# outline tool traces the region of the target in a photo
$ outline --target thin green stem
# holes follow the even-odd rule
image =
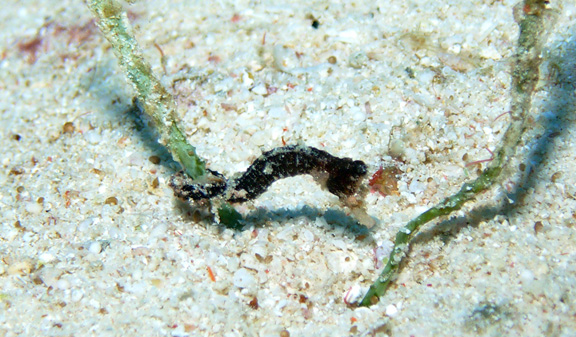
[[[88,0],[88,6],[98,19],[96,23],[106,38],[110,42],[124,69],[127,77],[136,89],[144,113],[153,121],[154,125],[160,136],[160,142],[166,146],[174,159],[180,163],[191,178],[196,179],[205,174],[205,163],[197,155],[194,147],[188,143],[179,126],[176,117],[175,100],[154,74],[149,63],[143,58],[141,50],[132,32],[125,12],[120,4],[114,0]]]
[[[160,136],[160,142],[167,147],[173,158],[181,164],[187,175],[194,179],[202,178],[206,174],[205,163],[196,153],[195,148],[189,144],[177,121],[176,114],[176,107],[174,98],[153,73],[151,66],[142,56],[142,52],[133,34],[125,12],[121,4],[114,0],[88,0],[88,6],[97,19],[97,24],[103,34],[111,44],[125,71],[128,78],[136,90],[144,114],[153,121],[154,126]],[[220,221],[228,227],[239,228],[242,217],[231,205],[224,204],[218,212]]]
[[[511,94],[512,98],[511,111],[512,121],[504,135],[500,145],[495,152],[494,158],[478,178],[471,182],[465,183],[457,193],[445,199],[409,222],[397,233],[393,248],[379,277],[370,288],[360,303],[363,306],[368,306],[377,302],[379,297],[383,296],[396,275],[399,265],[406,256],[408,245],[423,225],[441,216],[447,215],[460,208],[467,202],[473,199],[480,193],[490,188],[497,181],[506,164],[516,151],[516,147],[525,129],[525,122],[531,106],[532,95],[539,79],[539,67],[542,61],[540,55],[549,27],[553,12],[546,8],[545,2],[540,0],[526,0],[515,7],[515,16],[520,28],[520,35],[518,41],[518,46],[513,69]]]

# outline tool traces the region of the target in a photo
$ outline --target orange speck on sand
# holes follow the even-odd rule
[[[241,20],[241,16],[238,14],[234,14],[232,18],[231,17],[231,22],[236,23],[240,21]]]
[[[217,64],[221,62],[221,58],[219,56],[215,55],[211,55],[208,57],[208,61],[212,63]]]
[[[211,281],[215,282],[216,281],[215,276],[212,270],[208,265],[207,268],[206,267],[208,274],[208,275],[211,280]]]

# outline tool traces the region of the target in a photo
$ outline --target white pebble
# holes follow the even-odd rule
[[[254,81],[250,75],[249,73],[243,72],[241,77],[243,85],[246,87],[252,87],[254,83]],[[231,82],[231,86],[230,88],[232,87],[232,81],[229,82]],[[230,90],[230,89],[225,90],[227,91]]]
[[[282,310],[288,303],[289,302],[285,299],[281,299],[283,300],[280,300],[274,309],[274,313],[278,316],[282,316]]]
[[[367,64],[369,60],[366,54],[363,51],[359,51],[354,53],[349,57],[349,65],[354,68],[358,69],[363,67]]]
[[[282,71],[285,72],[289,72],[289,68],[291,68],[291,66],[296,66],[293,64],[288,64],[290,60],[290,55],[292,54],[291,50],[279,44],[278,44],[274,46],[273,53],[274,65],[277,69]]]
[[[344,303],[349,304],[347,305],[353,304],[361,302],[360,301],[363,297],[365,293],[365,289],[364,291],[359,285],[354,285],[344,294],[343,299]]]
[[[73,290],[71,296],[71,301],[74,302],[78,302],[83,298],[84,292],[81,290]]]
[[[132,272],[132,278],[135,280],[140,280],[142,277],[142,271],[139,269],[137,269]]]
[[[96,144],[100,143],[102,138],[97,129],[93,129],[95,130],[91,130],[84,133],[84,136],[87,141],[92,144]]]
[[[366,117],[365,110],[364,110],[359,107],[353,107],[349,109],[348,114],[349,115],[351,116],[353,120],[358,122],[363,121],[367,118]]]
[[[39,257],[39,261],[44,264],[49,263],[55,260],[56,259],[54,255],[49,253],[41,253]]]
[[[391,317],[396,315],[398,312],[398,310],[395,305],[394,305],[391,304],[386,307],[386,315]]]
[[[261,256],[264,257],[267,255],[267,251],[266,246],[264,241],[257,241],[252,247],[252,252]]]
[[[243,288],[247,288],[255,285],[255,279],[253,275],[246,269],[245,268],[241,268],[234,273],[233,279],[233,283],[236,287]]]
[[[520,272],[520,277],[522,280],[526,282],[534,280],[534,275],[530,270],[526,269]]]
[[[32,203],[27,203],[25,207],[26,211],[33,214],[39,214],[42,210],[42,205],[35,202],[30,202]]]
[[[162,237],[166,234],[167,230],[167,224],[163,223],[158,225],[150,232],[149,238],[155,238]]]
[[[337,37],[341,42],[350,43],[357,43],[358,39],[358,33],[356,30],[350,29],[351,30],[340,31]]]
[[[502,58],[502,56],[497,49],[493,46],[488,46],[488,47],[481,49],[479,56],[488,59],[498,60]]]
[[[342,240],[336,239],[331,242],[332,246],[336,248],[341,250],[345,250],[346,248],[346,243]]]
[[[267,144],[271,137],[270,136],[267,132],[268,131],[259,131],[255,133],[254,133],[251,138],[251,142],[256,145],[261,146]]]
[[[276,237],[278,240],[289,241],[293,233],[294,228],[292,227],[287,227],[277,234]],[[322,225],[326,226],[327,224],[324,219],[324,223]],[[323,219],[323,218],[320,217],[316,219],[318,220],[319,219]]]
[[[405,151],[405,147],[404,142],[398,139],[395,139],[390,141],[389,150],[388,148],[389,155],[396,158],[399,157],[403,156]]]
[[[411,193],[418,194],[424,191],[426,187],[426,185],[414,179],[409,186],[409,190]]]
[[[89,218],[85,220],[81,221],[77,228],[79,230],[77,231],[83,232],[85,231],[93,224],[94,220],[93,218]]]
[[[252,92],[259,95],[263,95],[262,96],[267,94],[267,90],[265,86],[266,85],[264,85],[260,83],[253,88],[252,87]]]
[[[67,280],[61,279],[56,282],[56,287],[61,290],[66,290],[70,288],[70,284]]]
[[[88,249],[90,253],[97,254],[98,254],[101,252],[102,248],[101,243],[96,241],[91,243]]]
[[[268,113],[268,117],[278,119],[284,119],[287,117],[287,113],[284,107],[282,106],[273,106],[275,107],[271,107]]]
[[[305,241],[310,242],[312,242],[314,239],[315,238],[313,233],[309,230],[308,229],[304,229],[301,234]]]

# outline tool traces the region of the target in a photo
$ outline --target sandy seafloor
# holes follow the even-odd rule
[[[166,181],[178,168],[131,107],[134,92],[82,1],[4,1],[0,5],[0,336],[458,336],[576,336],[576,150],[575,145],[576,7],[572,1],[550,1],[561,14],[545,48],[542,76],[530,115],[529,128],[503,182],[452,216],[426,226],[413,243],[397,280],[378,304],[366,309],[346,305],[343,298],[350,289],[367,289],[382,266],[374,261],[387,255],[396,232],[406,222],[475,177],[483,166],[465,164],[489,158],[509,122],[510,64],[519,30],[512,17],[512,1],[371,1],[342,4],[302,1],[284,4],[267,1],[139,1],[127,8],[146,57],[175,96],[186,133],[210,168],[229,176],[244,169],[263,152],[284,144],[305,143],[336,155],[366,161],[372,176],[381,165],[399,168],[398,195],[369,194],[366,200],[368,213],[380,221],[371,230],[357,224],[334,196],[320,189],[308,175],[279,181],[256,201],[236,207],[248,218],[244,230],[230,230],[213,223],[209,213],[176,201]]]

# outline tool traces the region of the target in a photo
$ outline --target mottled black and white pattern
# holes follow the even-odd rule
[[[347,158],[340,158],[333,156],[327,152],[316,148],[299,145],[292,145],[274,149],[264,153],[240,176],[229,181],[225,179],[223,175],[215,171],[208,170],[206,176],[199,180],[191,180],[182,171],[171,178],[170,185],[177,196],[183,199],[204,200],[222,196],[229,202],[242,202],[256,198],[267,190],[271,184],[277,180],[302,174],[310,174],[324,187],[330,192],[341,198],[353,196],[358,190],[360,182],[367,174],[367,167],[364,162]]]

